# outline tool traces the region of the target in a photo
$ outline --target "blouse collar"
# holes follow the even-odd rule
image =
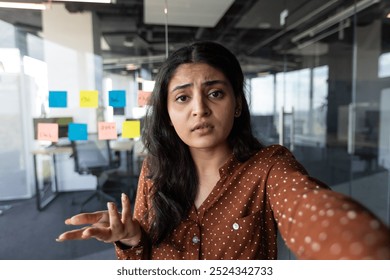
[[[241,164],[236,158],[234,154],[232,153],[225,163],[223,164],[219,170],[220,176],[226,175],[230,173],[235,169]]]

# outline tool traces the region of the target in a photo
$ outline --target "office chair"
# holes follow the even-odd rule
[[[95,196],[100,200],[111,201],[115,202],[116,198],[106,193],[103,188],[108,179],[111,172],[118,168],[118,164],[113,158],[112,152],[108,140],[98,140],[97,135],[89,135],[88,140],[71,141],[75,166],[75,171],[80,174],[83,175],[89,174],[97,177],[97,185],[94,193],[81,203],[81,211],[82,213],[84,208]]]

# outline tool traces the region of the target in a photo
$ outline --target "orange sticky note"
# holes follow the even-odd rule
[[[150,97],[152,93],[152,92],[140,90],[138,90],[138,105],[139,107],[143,107],[147,105],[148,105]]]
[[[117,139],[116,123],[114,122],[99,122],[98,125],[98,139],[100,140]]]
[[[54,142],[58,142],[59,134],[59,125],[56,123],[38,123],[37,128],[37,138],[38,140],[42,140]]]
[[[122,127],[122,137],[125,138],[138,138],[141,136],[140,129],[140,121],[138,120],[133,120],[131,121],[127,121],[123,122]]]
[[[82,90],[84,91],[80,91],[80,107],[87,108],[97,108],[98,106],[98,91],[96,90]]]

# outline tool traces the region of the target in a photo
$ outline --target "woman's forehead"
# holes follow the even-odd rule
[[[173,81],[178,82],[183,81],[183,82],[191,80],[195,78],[206,80],[212,80],[217,78],[221,80],[221,79],[226,80],[224,73],[218,69],[206,63],[185,63],[178,66],[171,77],[170,82]]]

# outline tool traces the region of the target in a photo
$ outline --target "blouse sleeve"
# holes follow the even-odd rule
[[[140,173],[133,215],[133,219],[138,221],[141,226],[141,230],[142,234],[140,243],[136,246],[132,247],[129,247],[119,242],[114,242],[117,258],[121,260],[136,260],[147,259],[149,258],[150,246],[151,246],[149,240],[146,230],[148,227],[147,221],[148,223],[147,215],[149,207],[149,191],[151,183],[149,179],[146,177],[147,173],[146,161],[144,161]]]
[[[299,259],[390,259],[390,230],[375,215],[362,205],[348,196],[332,191],[323,183],[309,176],[302,166],[286,148],[279,146],[270,157],[270,168],[267,175],[267,196],[272,209],[274,218],[282,237],[287,245]]]

